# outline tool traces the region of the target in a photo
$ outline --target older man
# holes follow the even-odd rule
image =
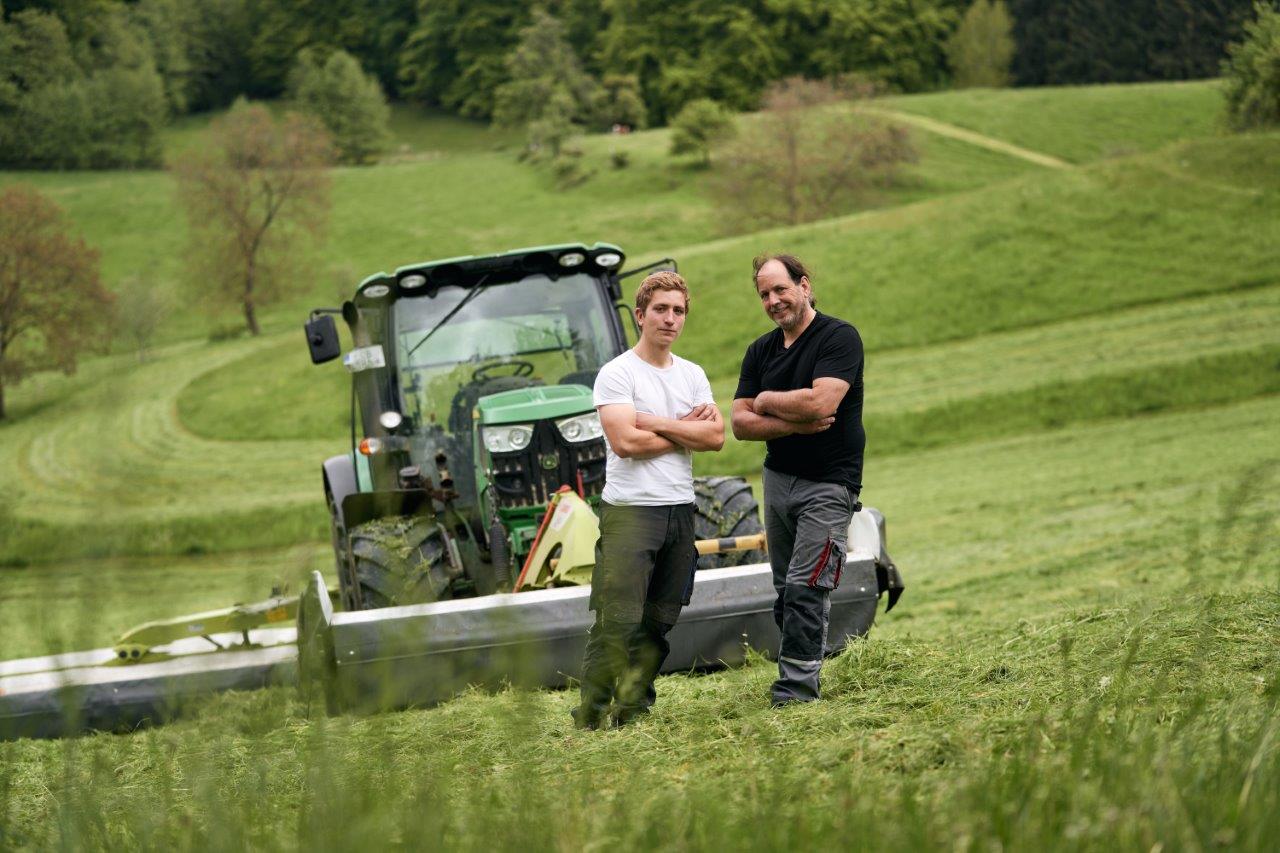
[[[808,268],[795,256],[779,254],[757,257],[753,265],[755,286],[764,310],[777,328],[753,342],[746,350],[732,411],[733,434],[740,439],[766,441],[767,453],[764,463],[764,516],[776,597],[774,613],[782,637],[778,660],[779,674],[770,691],[774,706],[820,698],[819,674],[825,650],[831,591],[839,584],[851,515],[858,509],[865,438],[862,422],[863,386],[863,346],[857,330],[845,321],[817,312]]]
[[[595,381],[594,396],[607,444],[606,483],[600,507],[600,538],[592,581],[591,606],[596,616],[585,651],[581,680],[581,704],[574,712],[575,722],[581,729],[623,724],[648,711],[655,699],[654,681],[670,649],[666,637],[689,598],[696,561],[692,452],[720,450],[725,428],[703,369],[670,351],[683,329],[689,306],[688,286],[676,272],[660,271],[645,277],[635,296],[635,313],[641,336],[636,346],[606,364]]]

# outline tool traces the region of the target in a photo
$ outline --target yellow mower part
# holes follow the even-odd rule
[[[144,623],[125,632],[112,647],[119,661],[128,663],[139,662],[155,647],[190,637],[203,637],[216,646],[220,645],[209,638],[213,634],[239,632],[244,635],[244,645],[249,645],[248,632],[259,627],[291,621],[297,617],[299,596],[276,596],[261,602],[240,605]],[[331,597],[338,594],[334,588],[330,593]]]
[[[554,494],[549,504],[546,517],[518,579],[514,591],[525,589],[589,583],[595,562],[595,548],[599,535],[599,521],[589,504],[573,491],[563,490]]]

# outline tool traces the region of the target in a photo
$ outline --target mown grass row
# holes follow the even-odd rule
[[[1021,434],[1043,434],[1062,426],[1113,418],[1125,418],[1185,409],[1197,409],[1280,393],[1280,344],[1132,371],[1104,374],[1073,381],[1052,381],[1019,391],[960,398],[923,410],[900,412],[871,412],[864,418],[870,456],[908,453],[915,450]],[[749,473],[760,464],[764,451],[758,443],[740,442],[728,436],[724,450],[714,456],[698,457],[699,471],[738,474]]]
[[[908,597],[872,634],[827,666],[824,702],[777,714],[764,703],[772,668],[766,661],[709,676],[664,678],[655,716],[623,732],[575,733],[568,723],[572,694],[551,692],[472,693],[439,708],[365,718],[312,719],[287,690],[221,697],[189,722],[127,736],[0,745],[0,821],[13,845],[307,848],[429,843],[472,849],[520,843],[536,850],[602,845],[770,849],[797,844],[880,849],[958,848],[1089,849],[1232,846],[1262,850],[1280,815],[1280,753],[1275,737],[1280,685],[1274,627],[1280,616],[1277,465],[1262,442],[1278,406],[1266,400],[1195,417],[1174,414],[1121,428],[1098,426],[1063,431],[1052,444],[1023,438],[903,457],[897,470],[881,473],[895,556],[909,573]],[[1214,431],[1222,450],[1210,456],[1194,426]],[[933,472],[932,483],[913,479],[912,470]]]
[[[171,459],[151,460],[143,453],[128,455],[129,466],[138,471],[190,470],[192,477],[186,487],[151,472],[137,491],[110,480],[115,466],[99,469],[88,463],[78,470],[80,477],[49,485],[71,491],[54,510],[51,497],[40,500],[40,491],[27,491],[21,510],[0,508],[0,556],[11,567],[74,557],[128,554],[189,554],[278,546],[323,539],[327,529],[316,472],[325,452],[341,452],[346,442],[338,437],[329,444],[314,441],[214,442],[179,446]],[[982,394],[956,393],[915,410],[869,405],[866,419],[871,459],[921,449],[1023,434],[1045,434],[1063,425],[1223,405],[1280,392],[1280,345],[1264,346],[1200,356],[1188,345],[1187,359],[1126,370],[1117,362],[1108,372]],[[731,435],[721,453],[697,457],[697,472],[757,475],[764,450],[758,443],[735,441]],[[88,517],[72,508],[101,501]],[[257,484],[238,507],[236,497],[250,482]],[[921,394],[926,401],[938,395],[926,382]],[[211,458],[185,460],[187,454],[206,452]],[[263,469],[280,471],[275,481],[262,476]],[[79,451],[67,451],[74,458],[91,461]],[[255,460],[270,461],[272,466],[257,468]]]

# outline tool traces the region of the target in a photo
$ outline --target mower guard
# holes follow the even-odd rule
[[[348,613],[334,611],[322,577],[316,571],[299,603],[297,628],[265,628],[248,632],[249,646],[234,647],[243,634],[211,635],[227,649],[212,651],[204,638],[183,639],[153,650],[138,663],[120,663],[113,648],[0,663],[0,739],[64,736],[87,730],[127,731],[188,713],[213,693],[298,683],[313,709],[366,712],[436,704],[472,685],[559,687],[577,675],[592,614],[587,605],[590,587],[576,586]],[[773,656],[779,643],[772,612],[775,595],[769,564],[698,571],[692,601],[669,636],[672,650],[663,669],[667,672],[711,668],[742,662],[750,649]],[[842,583],[831,597],[828,654],[840,651],[851,638],[865,634],[874,622],[879,594],[888,591],[890,604],[901,594],[902,581],[883,547],[883,518],[872,509],[854,515]]]

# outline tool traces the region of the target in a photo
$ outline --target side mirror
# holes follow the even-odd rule
[[[313,318],[304,325],[305,332],[313,364],[320,364],[337,358],[340,354],[340,345],[337,327],[331,315],[321,315]]]

